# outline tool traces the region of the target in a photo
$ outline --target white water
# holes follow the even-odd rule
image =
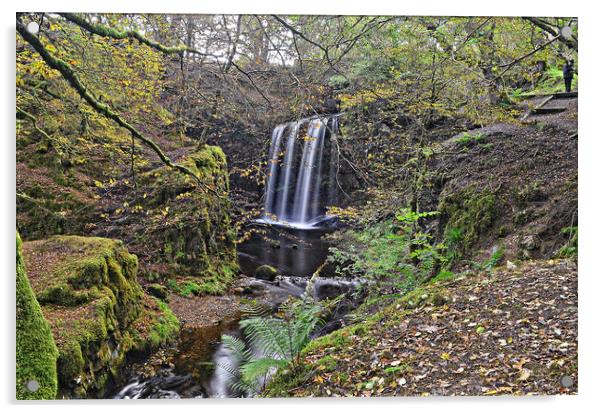
[[[332,140],[338,131],[338,123],[336,115],[318,118],[306,119],[277,126],[273,131],[268,162],[265,196],[264,216],[258,221],[266,223],[296,228],[314,228],[325,219],[325,207],[335,199],[336,188],[331,187],[336,181],[333,176],[337,170],[332,164],[332,144],[329,151],[324,150],[328,140]],[[329,177],[325,180],[323,166],[326,155],[330,164],[327,170]],[[287,133],[286,144],[283,146],[283,136]],[[307,122],[306,132],[304,126]]]
[[[286,125],[278,125],[273,131],[270,152],[270,158],[268,161],[268,173],[265,197],[265,211],[272,205],[276,189],[277,176],[281,141]]]

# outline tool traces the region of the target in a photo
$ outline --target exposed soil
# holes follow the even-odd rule
[[[176,294],[170,294],[169,299],[169,306],[180,321],[183,328],[201,328],[220,323],[229,320],[238,320],[240,313],[239,307],[240,301],[238,297],[229,295],[221,296],[203,296],[183,297]]]
[[[477,259],[488,256],[493,245],[503,246],[509,259],[550,259],[567,240],[566,234],[561,234],[564,227],[577,226],[577,182],[578,178],[577,163],[577,98],[560,100],[567,110],[563,113],[530,116],[525,123],[500,123],[469,131],[469,135],[475,137],[475,141],[463,144],[458,142],[460,135],[443,142],[437,150],[443,153],[432,166],[441,176],[440,189],[421,201],[423,210],[436,210],[442,198],[453,195],[466,188],[472,188],[477,192],[492,193],[495,197],[495,219],[485,233],[479,234],[478,242],[472,248]],[[526,242],[532,245],[525,249]]]

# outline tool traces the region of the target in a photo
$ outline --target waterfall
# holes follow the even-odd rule
[[[336,198],[336,188],[332,184],[337,181],[333,176],[337,169],[332,162],[333,145],[331,141],[338,131],[338,118],[334,115],[304,119],[276,126],[272,133],[268,162],[266,170],[266,181],[264,215],[259,221],[296,227],[311,227],[326,219],[325,210]],[[327,171],[328,177],[324,176],[324,164],[329,164]]]
[[[264,208],[265,214],[273,214],[273,203],[276,189],[275,182],[277,182],[277,176],[280,151],[280,146],[282,138],[286,125],[278,125],[273,131],[268,163],[268,171],[265,198],[265,203]]]
[[[305,123],[305,119],[294,123],[290,129],[290,133],[289,133],[283,162],[281,166],[281,174],[279,184],[282,190],[277,215],[281,220],[286,220],[288,217],[289,200],[291,191],[294,165],[295,145],[299,130],[299,128]]]

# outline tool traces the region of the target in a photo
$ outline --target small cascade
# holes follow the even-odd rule
[[[337,167],[333,163],[333,154],[337,153],[333,146],[338,130],[338,115],[334,115],[300,120],[276,126],[273,130],[267,168],[264,215],[259,221],[299,228],[314,227],[327,218],[325,214],[326,206],[332,205],[337,199],[337,190],[336,179]]]
[[[273,131],[270,152],[270,156],[268,162],[268,181],[266,186],[265,199],[265,211],[271,211],[275,194],[277,178],[277,174],[281,141],[285,129],[285,125],[278,125]]]

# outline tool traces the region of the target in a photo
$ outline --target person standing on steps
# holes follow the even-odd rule
[[[565,92],[570,92],[571,90],[571,86],[574,74],[574,60],[571,59],[571,60],[566,61],[568,62],[563,65],[562,72],[563,70],[563,76],[565,84]]]

